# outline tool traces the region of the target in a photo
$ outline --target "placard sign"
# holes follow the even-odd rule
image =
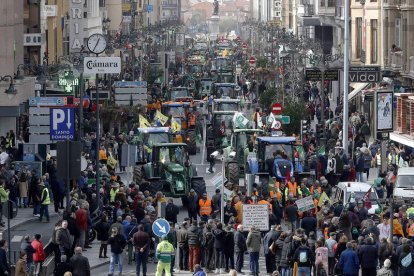
[[[301,212],[307,211],[312,209],[315,208],[315,207],[312,196],[309,196],[304,198],[296,200],[296,202],[295,202],[298,208],[298,211]]]
[[[264,231],[268,231],[269,229],[269,209],[268,205],[256,204],[252,205],[248,204],[243,204],[242,207],[242,212],[243,216],[242,217],[244,230],[249,231],[253,225],[254,226],[255,226],[257,230]]]
[[[393,92],[391,91],[386,91],[384,92],[377,92],[377,131],[381,132],[388,131],[392,131],[393,129]]]

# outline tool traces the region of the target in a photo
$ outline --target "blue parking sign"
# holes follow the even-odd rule
[[[50,139],[55,141],[66,140],[74,140],[75,136],[75,108],[50,108]]]
[[[147,6],[147,12],[149,13],[153,11],[153,6],[154,5],[150,4],[148,5]]]

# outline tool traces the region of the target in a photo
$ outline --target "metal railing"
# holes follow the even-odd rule
[[[404,64],[403,63],[403,52],[401,51],[397,52],[390,52],[389,65],[392,69],[402,69]]]

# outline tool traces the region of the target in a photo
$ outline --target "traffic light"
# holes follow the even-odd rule
[[[300,125],[301,129],[300,131],[301,135],[301,142],[303,142],[303,140],[304,136],[308,134],[309,132],[309,124],[308,120],[301,120],[301,127]]]

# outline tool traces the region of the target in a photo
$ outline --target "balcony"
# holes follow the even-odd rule
[[[316,26],[320,25],[320,23],[319,16],[315,15],[315,5],[306,4],[304,5],[298,5],[297,10],[298,20],[302,21],[302,25],[305,26]]]
[[[171,2],[163,1],[161,5],[162,8],[177,9],[178,7],[178,6],[177,2]]]
[[[397,52],[390,52],[389,55],[389,60],[388,65],[390,68],[391,69],[395,71],[402,71],[404,66],[403,59],[403,52],[401,51]]]

